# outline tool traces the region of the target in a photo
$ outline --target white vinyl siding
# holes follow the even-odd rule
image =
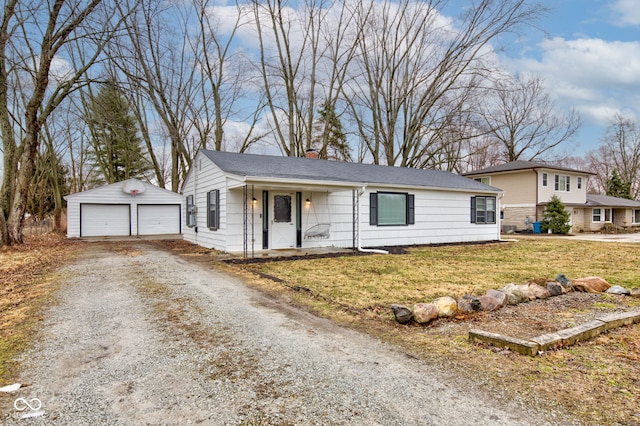
[[[183,228],[184,239],[198,245],[223,251],[228,251],[228,239],[233,238],[235,234],[239,233],[240,249],[234,251],[242,251],[243,215],[242,203],[237,208],[228,206],[228,191],[225,185],[227,181],[223,172],[200,152],[183,185],[182,192],[186,195],[193,195],[195,214],[195,226]],[[208,192],[217,188],[219,189],[218,211],[219,219],[218,227],[214,230],[208,229]],[[238,189],[241,196],[243,189]]]
[[[126,181],[116,183],[69,195],[65,197],[67,204],[67,238],[76,238],[84,236],[88,233],[94,235],[98,234],[109,235],[139,235],[138,205],[168,205],[181,206],[183,202],[183,196],[142,181],[145,191],[133,196],[122,191]],[[125,206],[128,210],[127,233],[124,232],[124,225],[117,222],[112,224],[117,228],[112,231],[99,231],[92,229],[81,229],[81,206],[98,205]],[[177,232],[166,232],[162,230],[162,234],[180,234],[181,212],[181,207],[179,207],[180,214],[177,223]],[[122,215],[123,207],[113,207]],[[176,231],[176,225],[172,223],[170,231]],[[113,220],[106,218],[108,222],[112,222]]]

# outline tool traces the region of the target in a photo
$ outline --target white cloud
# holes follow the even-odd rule
[[[616,0],[611,6],[616,18],[616,24],[620,26],[640,26],[640,5],[637,0]]]
[[[607,41],[594,38],[584,38],[573,40],[568,40],[561,38],[546,39],[538,46],[542,51],[539,60],[530,58],[512,61],[509,65],[513,70],[534,72],[544,78],[550,94],[555,97],[561,106],[578,108],[586,122],[605,126],[614,113],[626,111],[628,115],[640,115],[637,93],[640,86],[640,42]]]

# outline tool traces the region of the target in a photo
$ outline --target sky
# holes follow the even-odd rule
[[[640,123],[640,0],[541,0],[553,10],[539,21],[540,30],[529,29],[500,55],[505,66],[513,72],[533,73],[543,78],[548,92],[555,100],[559,109],[566,112],[573,107],[580,112],[583,124],[577,138],[578,145],[574,155],[582,155],[600,145],[613,116],[619,114]]]

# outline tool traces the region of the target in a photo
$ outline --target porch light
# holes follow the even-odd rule
[[[257,204],[257,200],[254,196],[252,199],[252,204],[255,205]]]
[[[311,201],[308,197],[306,200],[306,205],[309,206],[311,205]]]

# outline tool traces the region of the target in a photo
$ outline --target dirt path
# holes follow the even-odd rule
[[[383,425],[554,424],[553,418],[516,402],[505,403],[463,388],[453,375],[442,373],[364,335],[340,327],[261,296],[233,278],[185,261],[147,243],[92,243],[76,263],[62,270],[66,281],[59,294],[59,304],[49,312],[41,330],[41,339],[26,357],[21,382],[31,384],[18,392],[14,397],[40,398],[45,416],[26,419],[12,406],[3,406],[0,415],[3,424],[72,424],[76,425],[145,424],[350,424]]]

